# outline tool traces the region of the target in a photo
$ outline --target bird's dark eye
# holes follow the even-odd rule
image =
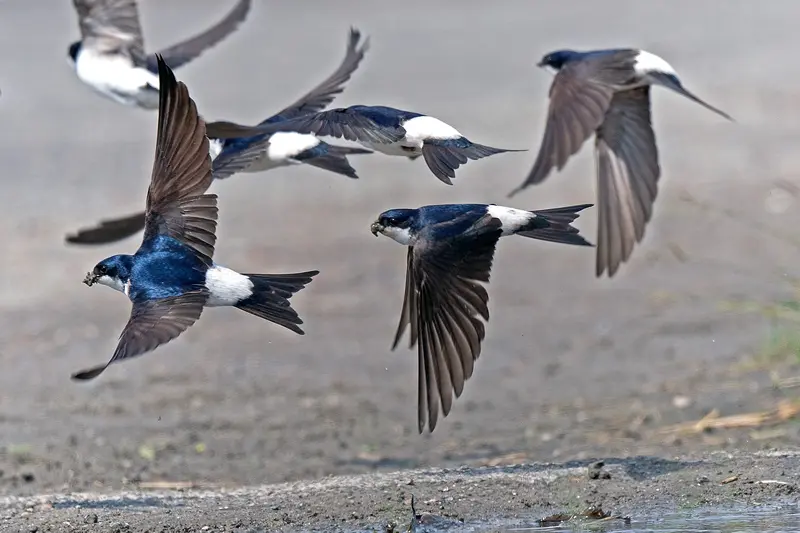
[[[100,264],[95,267],[95,273],[99,275],[104,275],[107,273],[107,269],[105,265]]]

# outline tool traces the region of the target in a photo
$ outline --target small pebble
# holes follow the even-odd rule
[[[687,408],[691,405],[692,401],[689,397],[683,395],[680,395],[673,397],[672,402],[674,407],[678,409],[683,409]]]

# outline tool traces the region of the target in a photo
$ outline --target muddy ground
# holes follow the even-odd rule
[[[421,162],[374,155],[352,158],[362,179],[350,180],[305,166],[233,178],[212,188],[221,198],[216,261],[243,271],[286,272],[317,268],[323,273],[292,301],[306,322],[302,338],[231,309],[212,310],[178,340],[140,359],[116,366],[88,385],[70,382],[69,373],[107,360],[129,313],[129,304],[113,291],[83,286],[83,274],[104,256],[136,249],[138,238],[100,248],[67,247],[63,235],[89,223],[141,210],[152,162],[156,115],[106,102],[77,81],[67,62],[66,47],[78,34],[70,2],[7,0],[0,20],[0,109],[4,196],[0,225],[3,248],[0,292],[0,493],[13,497],[87,490],[107,494],[163,482],[231,488],[416,468],[583,461],[641,456],[706,458],[705,453],[795,447],[799,427],[793,419],[800,323],[789,306],[776,314],[774,304],[795,299],[800,260],[798,192],[800,188],[800,70],[790,55],[799,45],[796,2],[664,1],[560,2],[538,7],[527,1],[407,2],[377,7],[371,2],[257,2],[241,31],[179,72],[206,117],[254,122],[283,107],[328,75],[341,58],[350,24],[371,36],[372,49],[337,104],[383,104],[420,111],[444,119],[478,142],[531,152],[500,155],[463,166],[453,188],[438,182]],[[401,306],[405,251],[393,242],[369,235],[369,223],[385,208],[468,201],[502,203],[530,168],[541,137],[550,75],[532,66],[542,54],[557,47],[641,46],[669,58],[689,88],[738,119],[734,125],[675,95],[654,91],[654,118],[664,174],[653,220],[631,260],[614,279],[595,279],[593,251],[511,238],[499,245],[490,286],[491,317],[481,359],[461,398],[432,435],[416,434],[416,355],[404,348],[389,350]],[[224,1],[143,2],[142,15],[149,50],[157,50],[215,20],[228,6]],[[592,156],[589,144],[560,174],[512,199],[515,207],[540,208],[594,201]],[[706,417],[763,412],[765,416],[681,431],[670,426]],[[593,238],[596,212],[589,209],[577,224]],[[335,516],[350,505],[335,499],[325,504]],[[378,503],[355,512],[379,516]],[[604,485],[626,488],[623,476]],[[312,519],[298,512],[293,527]]]
[[[598,462],[576,461],[488,467],[398,471],[389,473],[329,477],[324,479],[233,489],[177,487],[107,493],[84,493],[0,499],[3,531],[251,531],[361,530],[390,532],[459,530],[484,531],[506,531],[513,527],[578,526],[617,530],[681,513],[686,517],[710,509],[731,514],[747,510],[782,509],[785,514],[795,513],[799,487],[796,452],[781,451],[755,454],[717,452],[679,459],[636,457]]]

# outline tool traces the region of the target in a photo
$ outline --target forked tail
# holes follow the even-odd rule
[[[592,204],[582,204],[578,205],[542,210],[531,211],[536,215],[525,229],[517,232],[518,235],[547,241],[582,246],[595,246],[579,235],[579,230],[570,224],[579,217],[579,212],[594,205]]]
[[[287,274],[242,274],[248,277],[253,284],[252,295],[248,298],[239,302],[236,307],[244,311],[282,326],[303,336],[304,332],[299,326],[303,321],[292,307],[289,301],[292,295],[304,288],[319,271],[315,271]]]

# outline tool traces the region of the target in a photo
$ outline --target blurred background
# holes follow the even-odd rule
[[[91,384],[70,382],[71,372],[108,360],[131,310],[128,302],[111,290],[90,290],[80,282],[97,261],[115,253],[133,253],[141,237],[102,247],[66,246],[66,232],[143,209],[154,153],[156,113],[124,107],[93,93],[71,71],[66,47],[79,37],[76,16],[68,0],[5,0],[0,19],[0,149],[4,190],[0,221],[0,492],[18,493],[169,481],[237,485],[428,465],[491,464],[650,454],[671,455],[724,447],[753,448],[792,444],[798,439],[793,398],[800,334],[794,301],[800,251],[798,192],[800,185],[800,65],[796,65],[798,2],[684,1],[532,2],[524,0],[381,3],[362,0],[285,2],[257,0],[238,32],[175,73],[188,87],[204,118],[256,123],[292,102],[330,74],[341,60],[351,24],[371,38],[371,49],[334,105],[381,104],[437,116],[478,143],[531,150],[468,163],[450,188],[433,178],[423,162],[376,155],[350,157],[362,179],[352,180],[306,166],[235,176],[211,187],[220,197],[217,262],[247,272],[288,272],[319,268],[321,274],[291,302],[306,322],[303,338],[234,309],[211,309],[178,340],[110,370]],[[458,202],[502,203],[530,169],[542,136],[551,74],[534,66],[544,53],[560,48],[630,47],[658,53],[676,68],[688,89],[737,118],[733,124],[670,92],[654,89],[653,117],[663,172],[659,197],[644,241],[614,279],[594,278],[594,251],[515,238],[500,242],[489,287],[491,316],[481,357],[462,397],[432,435],[416,433],[416,353],[403,347],[389,351],[402,303],[406,250],[386,238],[374,239],[368,226],[383,209]],[[140,1],[146,49],[156,51],[212,25],[232,7],[233,0]],[[510,205],[527,210],[596,201],[591,140],[561,173],[515,197]],[[596,210],[584,212],[576,224],[594,241]],[[746,414],[740,427],[729,428],[725,416]]]

